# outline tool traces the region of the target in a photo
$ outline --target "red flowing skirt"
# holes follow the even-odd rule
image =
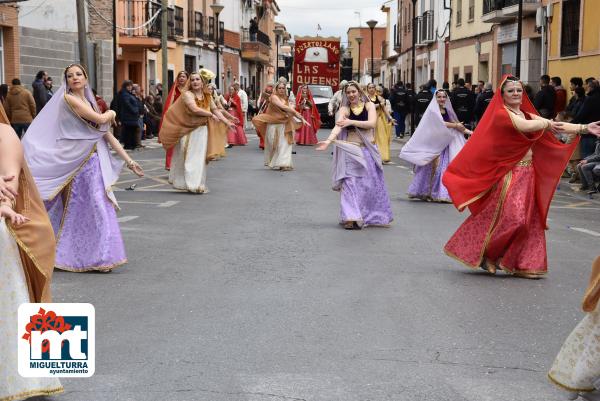
[[[547,272],[547,261],[545,231],[535,199],[535,178],[533,166],[516,166],[492,190],[482,210],[476,215],[469,216],[446,244],[444,250],[448,255],[473,268],[477,268],[486,260],[509,273],[515,274],[542,275]]]
[[[172,158],[174,150],[174,147],[170,148],[171,149],[166,150],[166,154],[165,167],[166,170],[170,170]]]
[[[303,124],[295,133],[295,143],[299,145],[315,145],[318,141],[316,134],[316,131],[314,127]],[[308,121],[312,121],[312,117],[311,110],[310,109],[306,110],[303,110],[302,115],[304,119]]]
[[[238,125],[236,125],[234,129],[230,129],[228,132],[227,138],[228,144],[235,145],[246,145],[248,141],[247,140],[243,127],[244,126]]]

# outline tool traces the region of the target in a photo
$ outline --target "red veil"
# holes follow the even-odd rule
[[[175,82],[172,86],[168,94],[164,104],[163,109],[162,117],[159,124],[159,131],[162,124],[162,122],[166,113],[171,105],[178,99],[181,94],[182,93],[178,87],[177,82]],[[180,71],[177,75],[177,77],[183,73],[188,73],[185,71]]]
[[[578,139],[570,144],[564,144],[557,140],[551,132],[542,130],[528,133],[518,131],[512,121],[511,113],[507,110],[502,99],[501,88],[508,76],[504,75],[494,96],[471,138],[450,164],[443,177],[443,183],[447,188],[456,207],[461,211],[468,206],[472,214],[477,214],[484,205],[484,201],[492,188],[524,157],[531,147],[533,154],[533,165],[535,173],[536,201],[544,225],[545,225],[549,207],[559,179],[573,151],[578,143]],[[521,108],[526,116],[538,114],[528,97],[524,93]]]
[[[306,86],[308,98],[311,104],[311,114],[312,120],[310,122],[315,131],[318,131],[322,123],[320,117],[319,113],[313,98],[312,93],[309,88],[305,85],[301,85],[298,90],[296,98],[296,111],[302,112],[301,100],[302,102],[302,88]]]
[[[241,100],[238,94],[236,93],[232,94],[230,93],[225,96],[225,98],[228,102],[230,99],[232,103],[234,107],[233,106],[234,111],[233,115],[239,119],[241,125],[244,121],[244,116],[242,111]]]

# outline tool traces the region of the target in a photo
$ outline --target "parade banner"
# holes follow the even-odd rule
[[[338,90],[340,73],[340,37],[300,37],[296,36],[294,39],[295,42],[294,49],[293,82],[293,91],[297,94],[298,87],[303,84],[322,85],[331,86],[334,92]]]

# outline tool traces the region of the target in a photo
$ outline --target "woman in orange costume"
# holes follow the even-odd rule
[[[315,145],[318,141],[316,134],[321,125],[321,119],[311,92],[307,85],[302,85],[299,89],[296,98],[296,110],[301,113],[304,119],[310,122],[310,125],[303,124],[295,133],[295,141],[297,145]]]
[[[241,104],[241,99],[235,90],[234,86],[230,86],[228,95],[226,97],[229,108],[229,113],[238,119],[236,124],[235,122],[235,127],[228,132],[227,139],[228,144],[238,146],[247,144],[247,139],[244,130],[244,115]]]
[[[177,75],[176,81],[176,85],[173,85],[171,89],[168,94],[167,98],[164,104],[163,112],[160,124],[159,125],[159,132],[163,120],[166,113],[171,105],[177,100],[184,90],[189,77],[188,72],[184,71],[180,71]],[[165,169],[170,171],[171,162],[173,154],[174,148],[169,148],[171,149],[166,150],[166,158]]]
[[[523,84],[515,77],[505,76],[473,135],[449,166],[442,180],[449,191],[454,205],[461,211],[468,206],[471,214],[450,239],[444,249],[448,255],[473,268],[481,267],[493,275],[498,267],[510,274],[527,278],[539,278],[547,272],[547,261],[545,232],[548,209],[561,174],[578,142],[578,138],[567,145],[559,142],[550,130],[552,122],[539,116],[527,96],[523,96]],[[573,124],[564,124],[565,130]]]

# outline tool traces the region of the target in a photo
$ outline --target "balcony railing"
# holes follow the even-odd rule
[[[417,44],[424,44],[433,42],[435,40],[434,33],[434,15],[433,11],[427,11],[421,16],[417,17]]]
[[[142,26],[158,13],[160,12],[160,5],[147,0],[120,0],[119,3],[118,24],[121,26],[132,27],[142,27],[137,29],[125,31],[125,35],[134,37],[139,36],[145,37],[148,36],[160,36],[160,23],[156,24],[160,21],[160,14],[158,16],[151,25]]]
[[[483,5],[483,14],[487,14],[494,11],[499,11],[506,7],[514,6],[519,4],[519,0],[484,0]],[[523,0],[523,4],[537,4],[541,3],[540,0]]]
[[[502,9],[504,6],[505,1],[503,0],[484,0],[483,3],[483,14],[487,14],[494,11],[498,11]]]
[[[268,35],[265,33],[259,30],[255,35],[251,35],[248,28],[242,28],[242,42],[259,42],[264,44],[270,47],[271,45],[271,41]]]

